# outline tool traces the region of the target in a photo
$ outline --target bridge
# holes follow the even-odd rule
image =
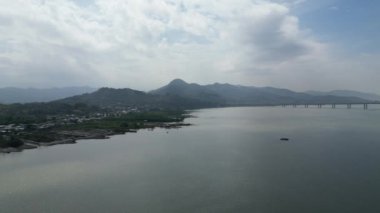
[[[368,111],[369,105],[380,105],[380,103],[374,102],[376,103],[370,102],[372,103],[335,103],[317,104],[282,104],[279,106],[286,107],[291,107],[295,108],[300,107],[309,108],[309,106],[314,106],[318,108],[322,108],[324,106],[331,106],[332,109],[334,109],[338,106],[346,106],[347,109],[351,109],[353,105],[356,105],[363,106],[363,109]]]

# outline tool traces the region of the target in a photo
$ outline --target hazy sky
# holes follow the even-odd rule
[[[197,82],[202,84],[218,82],[259,86],[271,86],[287,88],[295,90],[328,90],[345,88],[380,93],[380,1],[374,0],[198,0],[23,0],[0,0],[0,87],[12,86],[23,87],[103,86],[126,87],[143,90],[149,90],[160,86],[175,78],[181,78],[189,82]]]

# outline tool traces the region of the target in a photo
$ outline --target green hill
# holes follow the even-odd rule
[[[140,91],[126,88],[124,89],[102,88],[92,93],[75,96],[59,100],[56,102],[71,104],[84,103],[88,105],[92,105],[104,107],[136,107],[150,109],[186,109],[212,107],[235,106],[255,106],[270,105],[293,104],[327,104],[334,103],[338,104],[351,103],[367,103],[370,101],[355,97],[346,97],[327,95],[312,95],[305,93],[300,93],[285,89],[281,89],[270,87],[254,87],[226,84],[221,84],[217,83],[208,85],[201,85],[193,83],[188,83],[180,79],[175,79],[168,84],[160,88],[147,93]]]

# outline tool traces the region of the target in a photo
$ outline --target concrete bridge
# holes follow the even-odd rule
[[[356,105],[363,106],[363,109],[366,110],[368,109],[369,105],[380,105],[380,103],[330,103],[326,104],[283,104],[280,106],[285,107],[291,107],[295,108],[300,107],[309,108],[309,106],[314,106],[318,108],[322,108],[324,106],[328,106],[334,109],[338,106],[346,106],[347,109],[351,109],[353,105]]]

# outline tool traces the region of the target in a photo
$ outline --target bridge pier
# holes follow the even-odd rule
[[[315,106],[320,109],[321,108],[323,108],[323,105],[329,105],[331,104],[331,108],[334,109],[336,109],[336,106],[339,105],[346,105],[347,107],[347,109],[351,109],[353,104],[351,103],[342,104],[332,103],[328,103],[330,104],[311,104],[312,105],[310,106]],[[305,109],[306,108],[310,108],[309,107],[310,104],[282,104],[280,105],[284,108],[289,107],[297,108],[298,106],[298,105],[302,106],[303,105]],[[363,103],[363,108],[364,110],[368,110],[368,103]],[[362,104],[358,104],[354,103],[354,105],[360,105]]]

